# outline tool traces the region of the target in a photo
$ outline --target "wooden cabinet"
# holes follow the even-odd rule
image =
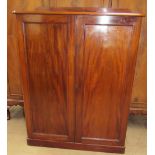
[[[131,96],[138,45],[140,32],[141,18],[142,14],[128,11],[88,8],[71,8],[43,9],[25,12],[21,11],[16,12],[18,24],[17,25],[20,62],[26,117],[28,136],[28,144],[33,145],[58,147],[89,150],[113,152],[124,152],[125,148],[124,145],[127,125],[129,105]]]

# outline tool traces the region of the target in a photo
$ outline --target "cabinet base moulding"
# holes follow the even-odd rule
[[[29,139],[28,137],[27,142],[27,144],[33,146],[51,147],[55,148],[72,149],[78,150],[91,151],[107,152],[112,153],[124,153],[125,151],[125,147],[123,146],[115,146],[99,145],[93,145],[77,143],[67,142],[57,142],[45,140],[35,139]]]

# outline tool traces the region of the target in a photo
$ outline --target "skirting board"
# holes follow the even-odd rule
[[[78,143],[66,142],[57,142],[45,140],[33,139],[29,139],[29,137],[27,140],[27,144],[33,146],[40,146],[51,147],[55,148],[72,149],[78,150],[95,151],[101,152],[118,153],[124,153],[125,151],[125,147],[123,146],[111,146],[99,145],[101,146],[97,145],[91,145]]]

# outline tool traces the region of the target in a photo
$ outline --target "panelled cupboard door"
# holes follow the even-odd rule
[[[20,16],[19,14],[18,19],[19,47],[20,61],[22,72],[25,105],[27,126],[28,132],[28,138],[38,139],[42,140],[61,141],[74,141],[74,110],[75,108],[73,102],[73,85],[72,81],[73,75],[73,65],[74,41],[73,34],[74,22],[73,24],[74,18],[63,15],[24,15]]]
[[[133,81],[135,64],[136,60],[139,34],[140,28],[140,19],[136,17],[118,16],[77,16],[77,41],[77,47],[75,67],[75,79],[76,86],[75,91],[76,95],[75,99],[76,105],[76,134],[75,141],[79,143],[88,144],[93,144],[119,146],[124,146],[125,137],[127,124],[128,112],[131,95],[132,85]]]

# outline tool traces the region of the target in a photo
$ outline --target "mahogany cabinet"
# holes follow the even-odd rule
[[[96,8],[55,8],[47,9],[41,8],[34,11],[14,11],[17,17],[17,26],[20,63],[21,70],[25,109],[28,137],[27,141],[29,145],[46,146],[65,148],[88,150],[112,152],[124,152],[125,148],[125,140],[128,116],[132,90],[140,31],[142,14],[137,12],[133,12],[126,10],[120,10]]]

